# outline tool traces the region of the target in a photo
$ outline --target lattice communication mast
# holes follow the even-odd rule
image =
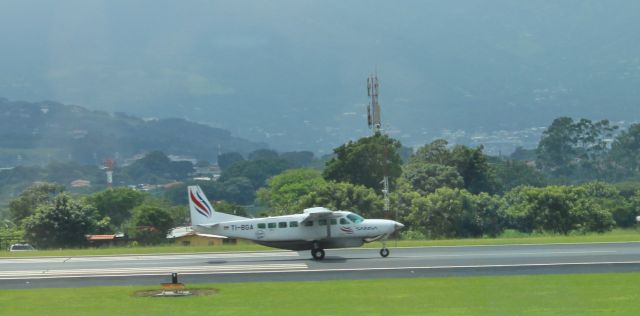
[[[370,100],[367,109],[368,125],[371,130],[375,133],[381,132],[382,127],[381,123],[381,119],[380,106],[378,102],[379,88],[379,84],[378,79],[376,74],[370,75],[367,79],[367,88],[369,99]]]
[[[374,135],[383,133],[381,121],[381,109],[378,101],[379,91],[379,82],[376,74],[372,74],[367,79],[367,90],[369,99],[369,103],[367,106],[367,112],[368,126],[372,131]],[[390,208],[389,191],[390,193],[389,183],[387,163],[388,163],[388,149],[385,145],[384,151],[383,164],[383,189],[382,191],[384,199],[384,208],[385,214],[389,215]]]

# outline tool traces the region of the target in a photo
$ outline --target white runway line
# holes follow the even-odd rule
[[[26,279],[49,278],[80,277],[130,276],[157,275],[164,275],[174,272],[184,274],[195,274],[227,272],[249,272],[247,271],[257,272],[273,270],[288,270],[301,271],[308,268],[307,264],[294,263],[296,264],[272,264],[250,265],[226,265],[198,267],[165,267],[143,268],[127,268],[105,269],[74,269],[40,270],[38,271],[32,270],[0,272],[0,279]]]
[[[52,263],[75,262],[100,262],[123,261],[143,261],[166,260],[202,259],[258,258],[275,257],[297,257],[300,255],[296,252],[256,252],[254,253],[248,252],[246,253],[220,253],[198,254],[193,254],[149,255],[119,256],[74,257],[58,257],[36,258],[20,258],[0,259],[0,264],[31,263]]]
[[[307,272],[329,272],[352,271],[374,271],[397,270],[414,270],[437,269],[453,269],[476,268],[507,268],[530,267],[549,267],[570,266],[611,265],[634,264],[640,264],[640,261],[607,261],[603,262],[567,262],[545,263],[532,263],[510,264],[497,264],[475,265],[453,265],[431,266],[417,266],[395,267],[366,268],[358,269],[349,268],[327,269],[314,269],[304,270]]]
[[[611,250],[603,250],[599,251],[554,251],[526,252],[510,252],[488,253],[472,253],[450,254],[439,254],[427,253],[423,255],[416,256],[402,255],[395,255],[394,258],[437,258],[460,257],[475,257],[473,258],[482,257],[489,257],[502,256],[506,257],[513,256],[534,256],[555,255],[559,255],[592,254],[596,255],[603,254],[617,253],[619,251]]]

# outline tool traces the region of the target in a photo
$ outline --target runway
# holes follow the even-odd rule
[[[276,251],[251,252],[141,255],[62,257],[13,258],[0,259],[0,288],[75,287],[113,285],[154,285],[169,281],[171,272],[178,272],[180,282],[190,284],[207,283],[266,281],[289,281],[390,278],[491,275],[640,272],[640,243],[636,242],[614,243],[482,246],[391,248],[390,257],[381,258],[378,253],[379,249],[345,249],[327,250],[327,257],[321,261],[311,260],[309,252]]]

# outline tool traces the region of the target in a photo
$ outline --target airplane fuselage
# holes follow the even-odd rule
[[[338,211],[332,218],[309,220],[304,220],[307,215],[301,214],[220,222],[213,226],[193,226],[198,233],[220,235],[232,238],[251,240],[264,245],[277,248],[295,250],[307,250],[315,247],[328,248],[357,247],[366,242],[374,241],[387,236],[397,229],[396,222],[382,219],[364,219],[350,212]]]

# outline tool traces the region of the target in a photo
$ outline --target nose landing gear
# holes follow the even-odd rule
[[[385,258],[389,255],[390,251],[389,250],[386,246],[386,240],[384,240],[382,241],[383,247],[380,251],[380,253],[381,257]]]

